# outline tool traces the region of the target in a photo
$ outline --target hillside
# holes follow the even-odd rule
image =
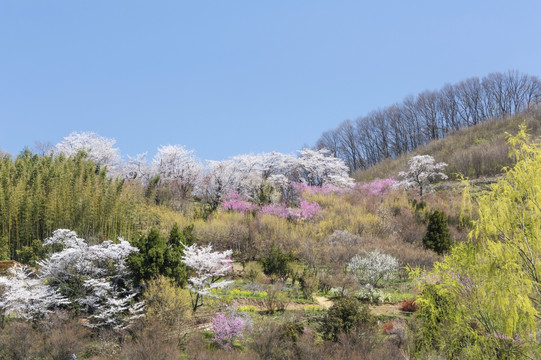
[[[525,123],[533,138],[541,137],[541,114],[539,110],[520,114],[509,118],[492,120],[470,127],[461,129],[452,133],[445,138],[432,141],[426,145],[420,146],[413,151],[395,158],[388,158],[365,170],[356,171],[352,176],[359,182],[368,182],[378,178],[383,179],[396,176],[400,171],[406,170],[409,158],[418,155],[431,154],[438,162],[442,161],[448,164],[446,171],[452,181],[455,174],[461,174],[471,179],[483,177],[491,177],[502,173],[502,168],[511,166],[512,162],[509,156],[509,147],[507,143],[508,134],[516,135],[520,124]]]
[[[65,359],[75,353],[78,359],[247,359],[435,359],[523,358],[507,354],[523,354],[539,359],[539,314],[541,275],[527,267],[540,259],[541,145],[528,143],[519,125],[525,123],[536,138],[541,131],[539,114],[527,114],[464,129],[395,160],[389,160],[355,176],[362,181],[396,175],[414,154],[428,154],[449,163],[448,174],[458,171],[478,177],[500,174],[503,165],[515,166],[485,192],[473,185],[474,194],[455,181],[442,182],[432,193],[392,186],[392,179],[354,185],[342,160],[327,156],[327,151],[303,150],[300,157],[275,153],[242,156],[219,162],[204,172],[192,153],[177,145],[160,148],[160,160],[149,164],[144,160],[102,167],[103,154],[116,154],[113,147],[101,152],[75,150],[72,155],[34,155],[26,151],[15,158],[5,155],[0,163],[0,259],[9,272],[0,276],[0,359],[51,358]],[[506,131],[514,135],[516,165],[509,162]],[[112,143],[93,134],[77,134],[71,138],[87,136],[96,144]],[[528,254],[515,251],[526,246],[532,251]],[[31,268],[14,266],[14,259]]]

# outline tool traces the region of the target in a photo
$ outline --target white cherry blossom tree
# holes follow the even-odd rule
[[[82,151],[86,152],[88,158],[96,163],[107,167],[112,170],[120,165],[121,161],[121,157],[119,153],[119,149],[114,147],[117,140],[103,137],[93,132],[83,132],[81,133],[73,132],[56,145],[55,153],[61,153],[67,156],[73,156]]]
[[[44,246],[51,246],[58,251],[52,253],[44,260],[37,263],[41,266],[39,277],[43,283],[47,283],[68,299],[72,306],[76,306],[89,315],[87,326],[92,327],[107,327],[117,330],[124,328],[130,324],[133,320],[142,315],[143,303],[133,303],[133,298],[139,293],[130,280],[130,271],[126,264],[126,260],[129,254],[139,250],[120,238],[118,242],[106,241],[96,245],[88,245],[84,239],[78,238],[76,233],[67,229],[60,229],[53,232],[53,236],[44,241]]]
[[[192,310],[195,312],[199,307],[203,305],[203,298],[207,295],[212,296],[211,290],[215,289],[222,288],[233,282],[231,281],[219,281],[226,275],[231,272],[233,261],[231,258],[232,250],[222,251],[212,251],[212,245],[210,244],[205,247],[200,247],[195,244],[185,248],[182,260],[187,266],[194,270],[195,276],[188,278],[188,285],[192,299]]]
[[[392,278],[399,267],[399,263],[397,259],[390,255],[382,253],[376,250],[363,255],[355,255],[350,261],[348,265],[350,271],[356,275],[359,281],[367,283],[374,287],[376,287],[379,281]]]
[[[406,188],[415,186],[419,188],[420,197],[422,197],[425,190],[429,188],[430,182],[438,178],[440,178],[444,180],[448,178],[442,171],[447,165],[445,162],[436,163],[433,157],[429,155],[419,155],[411,158],[408,162],[409,170],[405,172],[400,172],[398,175],[404,179],[399,183]]]
[[[0,301],[0,312],[4,315],[12,315],[30,321],[35,321],[49,314],[55,308],[69,303],[69,300],[52,287],[44,284],[41,280],[33,276],[33,273],[26,267],[16,266],[9,269],[9,276],[0,277],[0,287],[3,291]]]
[[[190,193],[200,181],[203,171],[203,165],[200,160],[196,157],[194,150],[187,150],[183,145],[167,145],[159,147],[157,153],[154,158],[152,164],[155,173],[160,175],[160,180],[165,183],[172,185],[177,189],[183,198]]]

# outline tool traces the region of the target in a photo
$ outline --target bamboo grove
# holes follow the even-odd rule
[[[73,157],[57,156],[38,156],[25,149],[15,159],[5,154],[0,155],[0,257],[18,260],[22,249],[31,246],[33,241],[46,238],[56,229],[69,227],[84,236],[95,241],[115,238],[121,235],[129,238],[134,232],[135,224],[136,198],[131,190],[125,187],[122,181],[109,178],[105,169],[88,160],[83,153]]]

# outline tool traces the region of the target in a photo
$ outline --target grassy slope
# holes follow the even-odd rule
[[[462,174],[470,178],[475,178],[493,176],[500,174],[503,167],[511,165],[511,161],[508,156],[507,133],[516,134],[520,124],[525,123],[533,137],[537,138],[541,136],[541,113],[517,115],[509,119],[488,121],[479,125],[460,130],[442,139],[431,142],[425,146],[421,146],[412,152],[401,156],[395,159],[387,159],[364,171],[358,171],[352,175],[357,181],[367,182],[377,178],[384,178],[395,177],[401,171],[407,169],[407,162],[412,156],[428,154],[434,157],[438,162],[442,161],[448,164],[446,173],[450,175],[450,179],[454,178],[453,174]]]

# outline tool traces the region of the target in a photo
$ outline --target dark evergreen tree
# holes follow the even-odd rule
[[[186,284],[187,278],[187,270],[185,265],[182,261],[182,257],[184,254],[184,246],[188,246],[184,233],[185,228],[181,233],[179,226],[175,223],[170,233],[167,243],[167,250],[165,256],[165,275],[174,280],[178,285],[182,287]]]
[[[166,273],[165,272],[167,245],[165,239],[161,236],[156,228],[152,228],[147,236],[142,236],[132,244],[140,250],[131,254],[128,260],[129,265],[133,271],[136,282],[140,282],[144,280],[149,280],[154,278],[158,275]]]
[[[423,239],[423,243],[426,248],[434,251],[441,255],[442,254],[449,251],[451,247],[452,243],[450,232],[449,230],[447,218],[444,212],[436,210],[429,216],[429,222],[426,234]]]
[[[290,269],[289,262],[293,260],[292,254],[284,252],[281,248],[277,246],[273,243],[270,248],[264,256],[260,259],[263,269],[265,275],[273,277],[277,277],[285,281],[288,277],[290,273]]]

